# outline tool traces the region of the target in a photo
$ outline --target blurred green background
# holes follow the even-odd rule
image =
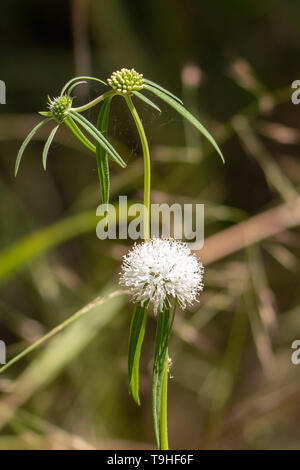
[[[300,339],[299,276],[300,221],[299,108],[291,102],[291,83],[300,77],[300,3],[295,0],[236,1],[163,1],[124,2],[120,0],[26,1],[11,0],[2,4],[1,45],[1,77],[7,85],[7,105],[0,105],[0,284],[0,338],[7,343],[7,360],[16,355],[96,297],[116,289],[121,258],[127,248],[126,242],[97,240],[95,211],[100,199],[95,160],[80,147],[68,131],[60,128],[49,155],[47,172],[43,171],[41,161],[42,148],[49,130],[43,127],[27,149],[17,179],[13,177],[15,159],[22,140],[40,119],[36,111],[45,110],[47,95],[56,96],[64,83],[76,75],[92,75],[104,79],[120,67],[132,67],[183,98],[186,107],[198,116],[220,144],[226,160],[225,166],[200,136],[166,105],[161,116],[142,104],[138,104],[150,143],[152,158],[152,201],[205,203],[205,246],[197,252],[206,267],[205,286],[199,306],[177,315],[169,350],[174,363],[169,388],[169,433],[171,448],[300,449],[300,367],[291,363],[292,341]],[[156,320],[149,321],[141,365],[141,408],[136,406],[127,393],[126,358],[131,308],[125,295],[118,295],[99,305],[0,376],[0,449],[143,448],[154,447],[151,411],[151,368]],[[129,114],[120,98],[113,103],[109,137],[128,163],[126,171],[112,164],[112,201],[122,194],[135,199],[142,199],[143,167],[137,135]],[[95,83],[76,89],[78,103],[97,96],[102,87]],[[95,116],[93,111],[86,114],[92,120]]]

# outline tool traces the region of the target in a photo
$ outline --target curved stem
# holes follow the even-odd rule
[[[130,96],[125,96],[125,99],[135,122],[138,131],[142,146],[144,162],[144,205],[145,209],[144,214],[144,239],[149,241],[150,237],[150,199],[151,177],[151,172],[150,155],[148,143],[144,128],[140,118]]]
[[[111,97],[117,93],[113,90],[111,90],[99,96],[93,100],[86,104],[79,107],[74,108],[70,108],[71,111],[80,112],[82,112],[91,108],[100,102],[104,100],[109,97]]]
[[[167,398],[168,376],[168,350],[166,354],[164,370],[164,374],[162,383],[161,396],[160,421],[160,450],[169,450],[168,443],[168,439],[167,416]]]

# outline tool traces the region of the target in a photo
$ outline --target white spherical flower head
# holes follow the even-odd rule
[[[202,280],[203,278],[203,267],[196,257],[191,251],[187,244],[177,240],[153,238],[149,241],[137,244],[124,256],[120,280],[120,284],[129,289],[133,302],[139,302],[143,305],[147,302],[152,305],[155,313],[162,310],[166,302],[171,298],[177,299],[178,303],[183,309],[192,304],[196,300],[199,293],[203,288]]]

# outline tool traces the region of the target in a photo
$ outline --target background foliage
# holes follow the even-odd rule
[[[115,289],[122,254],[127,250],[122,241],[99,241],[95,235],[95,210],[100,198],[95,161],[67,131],[59,130],[49,156],[46,174],[41,167],[41,151],[48,129],[42,129],[26,152],[17,179],[13,178],[14,163],[20,143],[40,117],[35,112],[45,108],[47,94],[55,96],[71,76],[90,74],[104,79],[121,66],[132,67],[184,98],[185,106],[198,116],[220,144],[227,162],[225,166],[193,129],[163,103],[161,116],[140,103],[139,107],[151,145],[153,171],[152,198],[155,202],[205,202],[206,242],[198,254],[206,266],[205,286],[200,305],[176,318],[169,350],[174,363],[169,390],[169,428],[171,448],[299,448],[300,392],[299,368],[291,363],[291,341],[300,338],[299,299],[299,143],[299,108],[291,103],[291,82],[299,78],[299,45],[300,4],[293,0],[183,2],[178,0],[132,2],[84,0],[40,2],[11,0],[2,4],[1,51],[1,78],[7,84],[7,104],[0,107],[0,283],[0,337],[8,344],[8,360],[95,298]],[[154,319],[146,336],[142,363],[141,408],[137,407],[127,393],[126,357],[131,308],[123,294],[98,305],[0,377],[0,448],[144,448],[153,446],[151,407],[151,366],[155,328]],[[110,137],[129,165],[125,171],[113,164],[112,175],[112,199],[123,193],[134,199],[141,199],[143,167],[135,127],[122,101],[113,104]],[[78,102],[97,96],[99,85],[92,82],[88,88],[77,89]]]

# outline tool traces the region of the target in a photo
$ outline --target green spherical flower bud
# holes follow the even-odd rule
[[[107,81],[110,86],[119,93],[124,94],[130,93],[136,91],[143,89],[144,83],[143,75],[138,73],[133,69],[130,70],[125,68],[123,68],[119,71],[114,72],[111,76]]]
[[[61,124],[67,116],[69,110],[72,104],[72,100],[68,95],[64,95],[52,99],[49,104],[49,108],[50,112],[59,124]]]

